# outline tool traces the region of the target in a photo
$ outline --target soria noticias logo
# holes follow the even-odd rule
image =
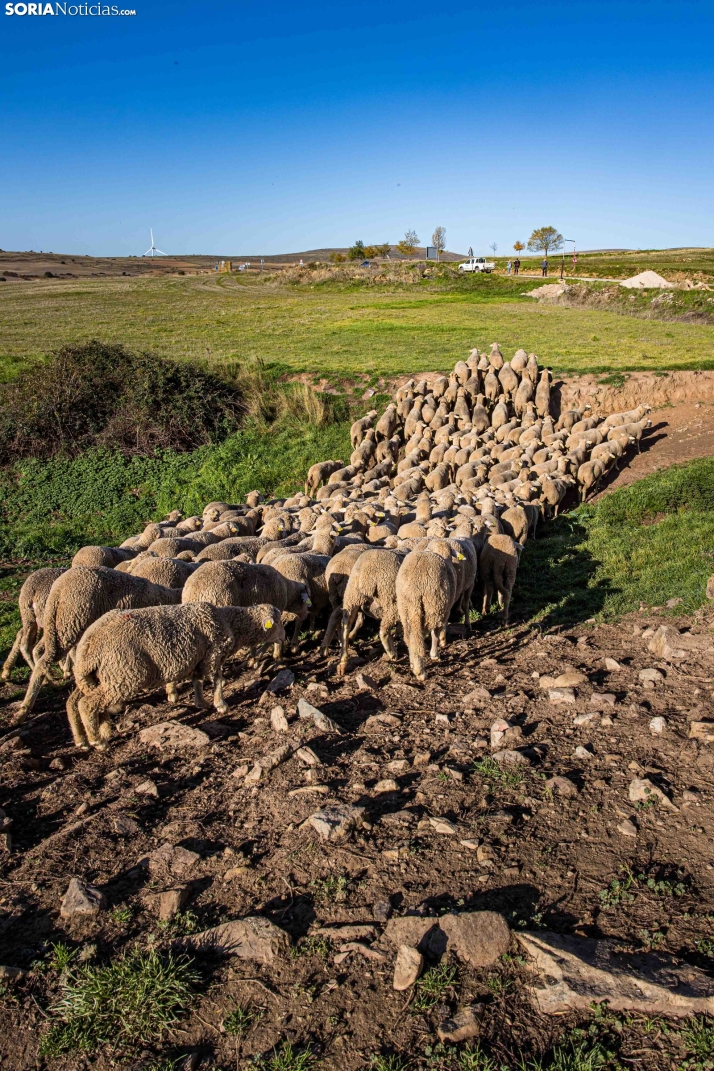
[[[121,9],[117,6],[95,3],[69,4],[65,2],[56,2],[36,3],[32,2],[5,3],[5,16],[135,16],[137,12],[133,9]]]

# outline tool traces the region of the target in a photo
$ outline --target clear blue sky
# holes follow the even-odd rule
[[[136,17],[7,16],[0,2],[0,157],[4,187],[0,201],[0,248],[99,254],[142,254],[152,225],[157,245],[169,253],[256,254],[398,239],[410,227],[425,241],[437,223],[446,227],[449,249],[485,251],[494,240],[502,253],[541,224],[553,224],[582,248],[714,245],[714,3],[647,0],[627,3],[502,0],[440,3],[408,0],[285,3],[280,0],[122,0],[137,9]]]

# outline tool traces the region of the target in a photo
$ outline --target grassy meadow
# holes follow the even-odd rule
[[[693,248],[604,252],[598,253],[578,253],[577,264],[572,265],[572,245],[569,243],[565,258],[565,271],[568,278],[626,279],[647,270],[654,270],[670,281],[678,281],[688,277],[693,281],[714,282],[714,248]],[[535,257],[521,255],[522,269],[528,272],[538,270],[542,255]],[[560,270],[561,252],[549,256],[552,271]],[[516,256],[512,253],[495,259],[499,268],[505,267],[507,260]]]
[[[97,338],[165,356],[205,362],[218,372],[259,361],[285,374],[303,373],[335,382],[366,376],[395,376],[429,370],[447,371],[475,345],[484,348],[497,339],[507,353],[521,346],[533,351],[557,373],[714,368],[714,325],[641,319],[605,309],[543,306],[523,295],[539,283],[494,276],[460,277],[444,265],[442,277],[399,284],[316,282],[287,283],[282,280],[227,276],[117,277],[100,280],[46,280],[15,282],[0,287],[0,379],[11,380],[24,365],[61,345]]]

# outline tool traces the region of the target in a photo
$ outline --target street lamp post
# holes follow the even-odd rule
[[[561,275],[560,273],[561,282],[564,281],[564,249],[562,253],[561,266]],[[574,249],[573,253],[575,253],[575,244],[576,246],[575,240],[563,239],[563,242],[570,242],[574,245]]]

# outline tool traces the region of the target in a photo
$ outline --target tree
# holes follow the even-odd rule
[[[440,254],[446,249],[446,233],[445,228],[441,226],[437,226],[432,236],[432,243],[437,252],[437,262]]]
[[[523,243],[519,241],[516,241],[513,246],[513,248],[517,255],[521,253],[525,247]]]
[[[492,242],[494,243],[491,243],[490,247],[492,250],[494,255],[495,255],[498,247],[496,242]]]
[[[385,257],[389,256],[391,246],[389,242],[385,242],[374,247],[376,256]]]
[[[345,254],[340,252],[334,251],[329,254],[329,260],[333,263],[341,263],[345,262],[346,258]]]
[[[418,236],[414,230],[407,230],[405,233],[404,238],[398,243],[397,248],[402,255],[409,256],[413,255],[419,243],[419,239]]]
[[[533,252],[542,252],[547,256],[550,251],[556,251],[562,247],[563,243],[563,237],[553,226],[546,226],[534,229],[528,243],[528,249]]]
[[[364,242],[360,240],[357,240],[352,247],[350,247],[347,254],[350,260],[361,260],[365,258],[365,249]]]

